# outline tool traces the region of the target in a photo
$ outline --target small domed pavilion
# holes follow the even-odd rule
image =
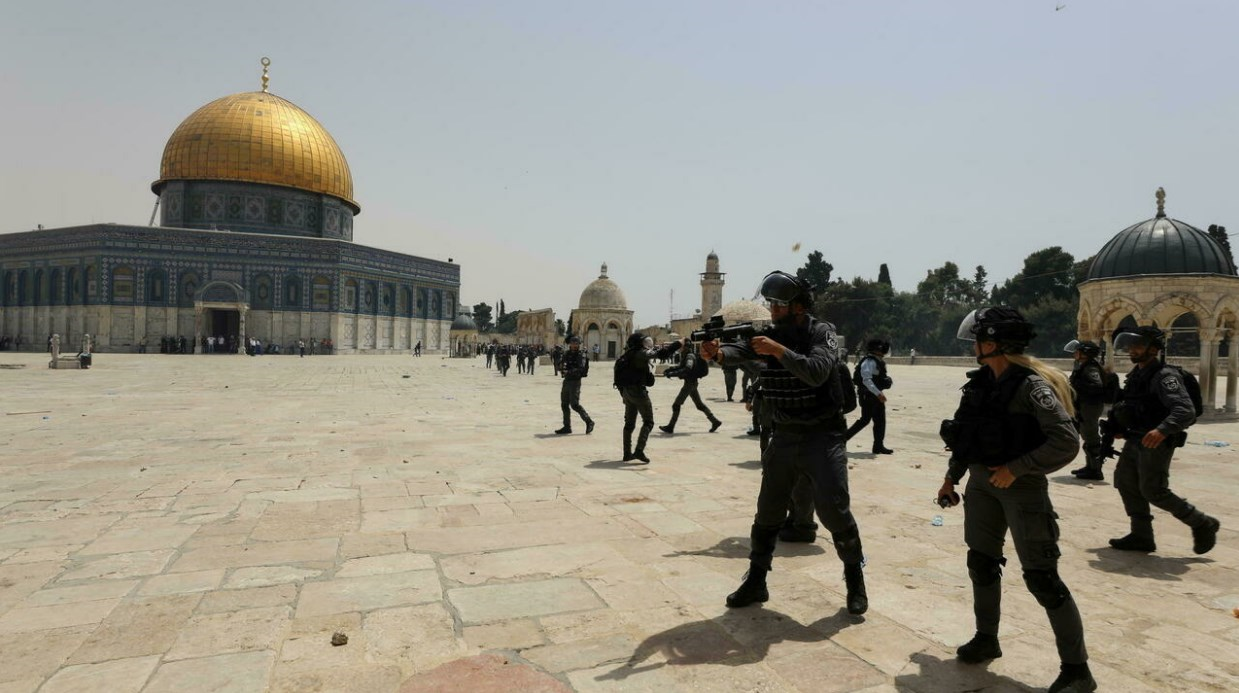
[[[1239,280],[1233,260],[1222,246],[1207,233],[1187,223],[1165,216],[1165,192],[1158,188],[1156,216],[1126,228],[1106,243],[1094,258],[1085,281],[1079,285],[1080,305],[1078,316],[1078,337],[1109,345],[1114,330],[1121,326],[1154,325],[1168,332],[1168,350],[1175,342],[1199,339],[1199,376],[1207,416],[1217,415],[1216,379],[1219,374],[1219,346],[1234,335],[1239,322]],[[1236,413],[1237,380],[1239,376],[1239,353],[1232,340],[1228,345],[1224,412]]]
[[[582,337],[582,348],[592,355],[597,345],[602,358],[614,359],[622,352],[627,338],[633,331],[633,311],[628,309],[622,289],[607,275],[607,265],[602,263],[600,276],[588,285],[581,294],[577,308],[572,313],[569,332]]]

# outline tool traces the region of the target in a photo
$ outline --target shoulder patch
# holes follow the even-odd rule
[[[829,349],[834,350],[838,349],[837,342],[834,336],[830,336],[827,340],[826,344]]]
[[[1096,369],[1088,369],[1088,376],[1089,380],[1097,384],[1102,384],[1102,379],[1100,370]]]
[[[1161,383],[1165,390],[1169,392],[1174,392],[1179,390],[1181,386],[1179,379],[1176,375],[1169,374],[1165,377],[1163,377]]]
[[[1057,400],[1051,387],[1045,384],[1042,384],[1035,387],[1030,393],[1031,399],[1040,407],[1049,411],[1055,410],[1057,404]]]

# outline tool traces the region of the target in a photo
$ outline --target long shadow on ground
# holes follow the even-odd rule
[[[1148,578],[1166,581],[1181,581],[1180,576],[1186,574],[1193,565],[1209,564],[1214,563],[1213,559],[1202,557],[1167,557],[1136,552],[1121,551],[1108,547],[1100,547],[1086,550],[1095,556],[1088,562],[1092,568],[1106,572],[1140,578]]]
[[[595,680],[623,680],[633,675],[663,667],[707,664],[744,665],[764,660],[772,645],[781,642],[820,642],[828,640],[844,628],[859,622],[848,615],[842,608],[835,614],[805,625],[782,613],[764,608],[731,609],[716,618],[683,624],[650,636],[641,642],[628,660],[617,668],[599,676]],[[649,661],[660,653],[665,661]]]

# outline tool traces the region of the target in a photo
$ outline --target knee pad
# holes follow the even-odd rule
[[[1024,570],[1023,576],[1028,589],[1038,602],[1046,609],[1055,609],[1063,605],[1071,595],[1068,588],[1061,580],[1056,570]]]
[[[967,555],[967,565],[971,581],[978,586],[989,586],[999,581],[1002,574],[1002,568],[1005,563],[1005,559],[996,559],[986,554],[970,549]]]

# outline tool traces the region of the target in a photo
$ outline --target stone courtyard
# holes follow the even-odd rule
[[[723,380],[717,372],[702,382],[703,393],[725,425],[713,435],[701,415],[687,407],[675,436],[652,435],[649,467],[620,463],[621,406],[605,362],[585,381],[582,402],[599,424],[593,435],[559,436],[558,382],[549,367],[501,378],[480,359],[395,356],[278,357],[97,355],[90,371],[48,371],[46,355],[2,353],[0,373],[0,631],[1,693],[497,690],[596,691],[1040,691],[1058,672],[1045,614],[1025,589],[1014,556],[1005,576],[1003,657],[981,668],[958,665],[952,651],[973,632],[960,509],[940,510],[931,500],[946,469],[937,424],[955,405],[962,367],[891,366],[889,457],[870,456],[867,430],[850,446],[851,487],[868,559],[869,614],[854,619],[843,608],[842,568],[828,542],[779,546],[766,607],[728,610],[722,604],[747,567],[747,537],[760,475],[757,446],[741,404],[722,402]],[[1103,691],[1231,691],[1239,689],[1239,423],[1197,425],[1176,457],[1171,487],[1223,521],[1218,546],[1207,556],[1193,556],[1188,528],[1158,513],[1158,554],[1115,553],[1105,541],[1127,530],[1118,495],[1108,482],[1079,483],[1064,470],[1050,484],[1063,531],[1061,570],[1082,610],[1095,675]],[[665,423],[677,383],[661,379],[652,391],[658,423]]]

